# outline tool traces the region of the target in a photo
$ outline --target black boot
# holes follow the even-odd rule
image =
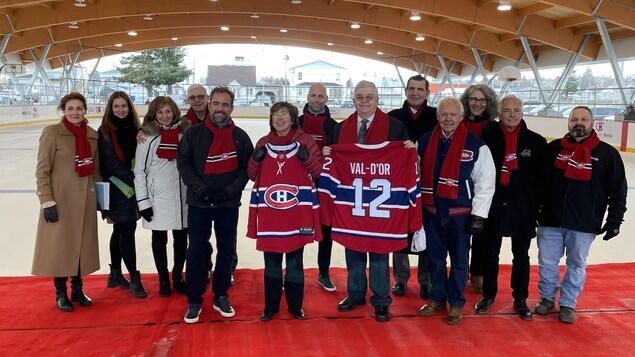
[[[84,293],[83,288],[83,279],[79,276],[72,276],[71,279],[71,302],[77,302],[81,306],[92,306],[92,300]]]
[[[147,292],[143,286],[141,282],[140,276],[140,272],[138,271],[132,271],[134,272],[130,272],[130,284],[129,289],[133,297],[140,298],[145,298],[148,296]]]
[[[129,289],[130,283],[123,275],[121,271],[121,267],[114,267],[110,264],[110,273],[108,277],[107,284],[107,288],[114,288],[118,286],[124,289]]]
[[[169,277],[169,273],[167,271],[163,272],[159,272],[159,287],[160,288],[159,293],[160,297],[167,297],[171,296],[171,289]]]
[[[180,294],[184,294],[185,284],[182,273],[177,273],[173,271],[172,274],[173,283],[173,287],[176,292]]]
[[[68,278],[66,277],[54,277],[54,284],[56,291],[56,304],[59,310],[63,312],[69,312],[74,310],[73,304],[70,300],[67,295],[67,289],[66,282]]]

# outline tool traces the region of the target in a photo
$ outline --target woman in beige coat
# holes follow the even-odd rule
[[[36,175],[37,193],[42,209],[38,222],[32,270],[33,275],[54,277],[57,307],[64,312],[73,310],[72,300],[82,306],[91,306],[92,300],[84,294],[82,276],[96,271],[100,268],[98,246],[95,182],[101,181],[97,145],[98,135],[96,131],[88,126],[84,115],[87,107],[85,98],[80,93],[70,93],[62,98],[58,109],[63,111],[64,116],[58,124],[48,126],[43,129],[40,139],[37,160]],[[71,275],[71,300],[68,299],[66,281]]]

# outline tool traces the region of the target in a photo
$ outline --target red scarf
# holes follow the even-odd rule
[[[417,120],[421,114],[424,108],[427,104],[427,98],[417,110],[416,112],[413,112],[411,107],[407,104],[406,105],[408,106],[408,110],[413,120]]]
[[[506,128],[501,121],[500,125],[505,141],[506,146],[501,171],[500,184],[503,186],[508,186],[510,181],[510,177],[511,171],[518,169],[517,150],[517,143],[520,130],[521,126],[520,124],[510,133]]]
[[[485,120],[480,122],[473,122],[468,120],[464,120],[462,121],[465,127],[471,132],[480,137],[482,133],[483,128],[489,123],[489,120]]]
[[[110,128],[110,132],[111,140],[112,140],[116,155],[118,159],[121,163],[125,163],[125,159],[122,151],[118,143],[115,130],[111,129]]]
[[[87,138],[87,126],[86,121],[82,121],[78,127],[69,122],[65,115],[62,121],[64,125],[75,137],[75,170],[78,174],[79,177],[87,176],[93,173],[94,169],[90,143]]]
[[[458,199],[458,183],[462,154],[468,134],[468,130],[463,126],[459,125],[456,131],[452,134],[451,141],[447,154],[442,165],[436,188],[436,196],[452,199]],[[422,160],[421,181],[422,203],[425,205],[434,205],[434,176],[439,140],[444,135],[439,125],[437,125],[432,133]]]
[[[187,119],[189,119],[192,125],[193,126],[199,123],[200,122],[198,118],[194,112],[192,108],[189,108],[185,115]],[[205,118],[204,121],[206,121],[210,119],[209,117],[209,113],[207,113]]]
[[[230,120],[229,125],[221,129],[212,124],[211,120],[205,120],[204,125],[214,134],[214,138],[209,150],[204,170],[204,173],[208,175],[213,174],[219,174],[237,169],[238,167],[237,155],[233,137],[234,123]]]
[[[556,168],[565,170],[564,176],[568,178],[583,181],[587,181],[591,180],[592,170],[591,156],[590,152],[598,145],[600,141],[594,129],[590,136],[585,140],[579,143],[569,141],[569,134],[565,135],[561,140],[562,149],[555,161],[554,165]]]
[[[314,138],[317,143],[320,150],[326,145],[326,134],[324,131],[324,123],[327,118],[327,115],[314,115],[309,112],[304,112],[304,119],[302,128],[305,133],[310,134]]]
[[[389,125],[389,120],[387,115],[378,108],[376,111],[370,126],[367,131],[364,143],[367,144],[377,144],[386,141],[388,135]],[[358,119],[357,112],[355,112],[349,116],[342,126],[341,129],[338,143],[357,143],[357,136],[358,130],[357,125]]]
[[[172,160],[176,158],[177,149],[179,138],[180,128],[177,121],[177,123],[169,129],[166,129],[161,126],[160,138],[160,142],[158,147],[156,153],[158,157],[163,159]]]
[[[291,141],[296,130],[294,129],[290,129],[288,133],[284,136],[279,136],[276,132],[275,130],[271,131],[268,135],[269,138],[271,143],[277,145],[283,145],[291,143]]]

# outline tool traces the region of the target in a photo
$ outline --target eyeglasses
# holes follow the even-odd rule
[[[199,100],[204,100],[206,97],[206,95],[195,95],[197,96],[191,95],[193,96],[188,96],[188,100],[191,101]]]
[[[354,97],[355,100],[359,102],[367,101],[368,102],[372,101],[376,97],[372,95],[368,95],[364,97],[365,96],[358,95]]]
[[[290,116],[290,114],[285,112],[279,112],[275,113],[272,113],[272,117],[285,118],[289,118]]]
[[[472,104],[480,103],[481,104],[485,104],[487,101],[487,99],[485,98],[469,97],[469,102]]]

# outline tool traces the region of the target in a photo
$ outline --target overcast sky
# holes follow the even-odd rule
[[[369,76],[388,77],[397,77],[395,66],[382,62],[333,52],[285,46],[257,45],[232,45],[220,44],[218,45],[199,45],[186,47],[188,54],[185,60],[186,67],[195,70],[196,82],[201,77],[205,77],[208,65],[234,64],[234,57],[239,56],[244,57],[245,64],[256,65],[258,78],[269,76],[284,78],[286,69],[319,60],[325,61],[344,68],[348,69],[354,82]],[[98,68],[100,71],[110,70],[119,65],[119,59],[130,54],[125,54],[118,56],[111,56],[102,59]],[[613,76],[613,72],[609,63],[590,65],[595,76]],[[562,68],[541,70],[541,77],[548,78],[554,78],[562,73]],[[635,61],[627,61],[624,65],[623,76],[635,74]],[[411,70],[401,69],[401,74],[405,79],[414,74]],[[589,65],[577,65],[576,74],[581,75]],[[521,71],[524,78],[533,78],[532,71]],[[83,64],[92,69],[96,61],[88,61]],[[289,61],[284,61],[286,55]]]

